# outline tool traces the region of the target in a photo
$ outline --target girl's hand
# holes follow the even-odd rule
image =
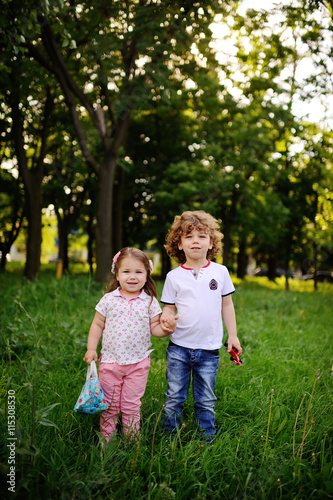
[[[83,359],[88,365],[90,365],[92,361],[98,362],[98,356],[96,350],[94,350],[90,349],[89,351],[88,349]]]

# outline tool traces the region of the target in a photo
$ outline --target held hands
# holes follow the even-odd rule
[[[167,314],[163,313],[161,317],[160,322],[161,327],[164,332],[168,334],[172,334],[175,330],[177,325],[177,321],[179,317],[178,315]]]
[[[89,351],[88,349],[83,359],[88,365],[90,365],[92,361],[98,362],[98,356],[96,351],[91,349]]]

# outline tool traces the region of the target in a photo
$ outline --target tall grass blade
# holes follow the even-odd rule
[[[154,459],[154,448],[156,432],[159,421],[162,415],[163,410],[165,405],[162,405],[162,406],[155,424],[154,429],[152,440],[151,458],[151,467],[152,467]]]
[[[296,434],[297,424],[299,416],[300,411],[303,403],[306,396],[306,394],[304,394],[302,400],[300,404],[297,412],[294,426],[293,439],[293,457],[295,460],[296,456],[295,458],[296,438]]]
[[[271,420],[272,412],[272,406],[274,393],[274,389],[271,390],[271,395],[269,413],[267,427],[266,437],[265,442],[263,456],[262,462],[264,461],[266,453],[266,451],[268,443],[269,432]]]
[[[17,303],[24,313],[29,321],[32,328],[33,333],[34,337],[34,368],[33,381],[31,385],[32,389],[32,398],[31,421],[31,434],[30,445],[33,449],[35,444],[36,424],[37,424],[36,419],[36,389],[37,373],[38,351],[38,340],[34,322],[30,315],[28,313],[20,301],[16,300],[15,302]],[[34,460],[34,455],[32,455],[32,463]]]
[[[308,406],[304,425],[303,432],[302,440],[298,454],[300,457],[300,462],[302,461],[302,457],[303,453],[304,445],[308,433],[306,432],[310,409],[312,402],[314,392],[317,380],[320,371],[319,368],[316,372],[315,378],[310,398]]]

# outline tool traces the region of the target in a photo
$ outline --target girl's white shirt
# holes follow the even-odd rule
[[[123,296],[118,288],[112,292],[106,293],[98,303],[95,309],[105,317],[105,326],[102,335],[101,363],[116,363],[122,365],[133,364],[141,361],[147,357],[153,351],[151,342],[150,319],[161,313],[161,309],[156,297],[151,302],[151,297],[142,290],[140,294],[134,298],[128,299]]]

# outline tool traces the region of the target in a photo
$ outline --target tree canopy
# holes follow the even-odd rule
[[[332,35],[330,2],[295,2],[291,5],[276,5],[271,11],[250,9],[245,12],[238,8],[242,2],[213,0],[204,2],[122,1],[112,3],[55,1],[31,2],[5,1],[0,34],[2,61],[1,91],[2,165],[10,158],[17,167],[18,179],[12,178],[13,186],[19,184],[24,191],[24,213],[28,226],[26,276],[31,279],[39,273],[41,237],[41,213],[44,206],[52,205],[58,217],[60,257],[66,262],[68,233],[79,225],[90,235],[90,264],[95,240],[96,281],[104,281],[109,270],[113,253],[126,244],[145,246],[148,240],[162,252],[165,234],[175,215],[185,209],[206,209],[221,220],[224,234],[223,260],[243,278],[250,255],[267,267],[272,278],[277,266],[287,269],[303,261],[314,246],[332,248],[332,134],[327,122],[313,123],[307,117],[306,105],[316,97],[325,103],[332,90]],[[170,264],[163,255],[163,274]],[[332,110],[327,109],[327,120],[332,118]]]

